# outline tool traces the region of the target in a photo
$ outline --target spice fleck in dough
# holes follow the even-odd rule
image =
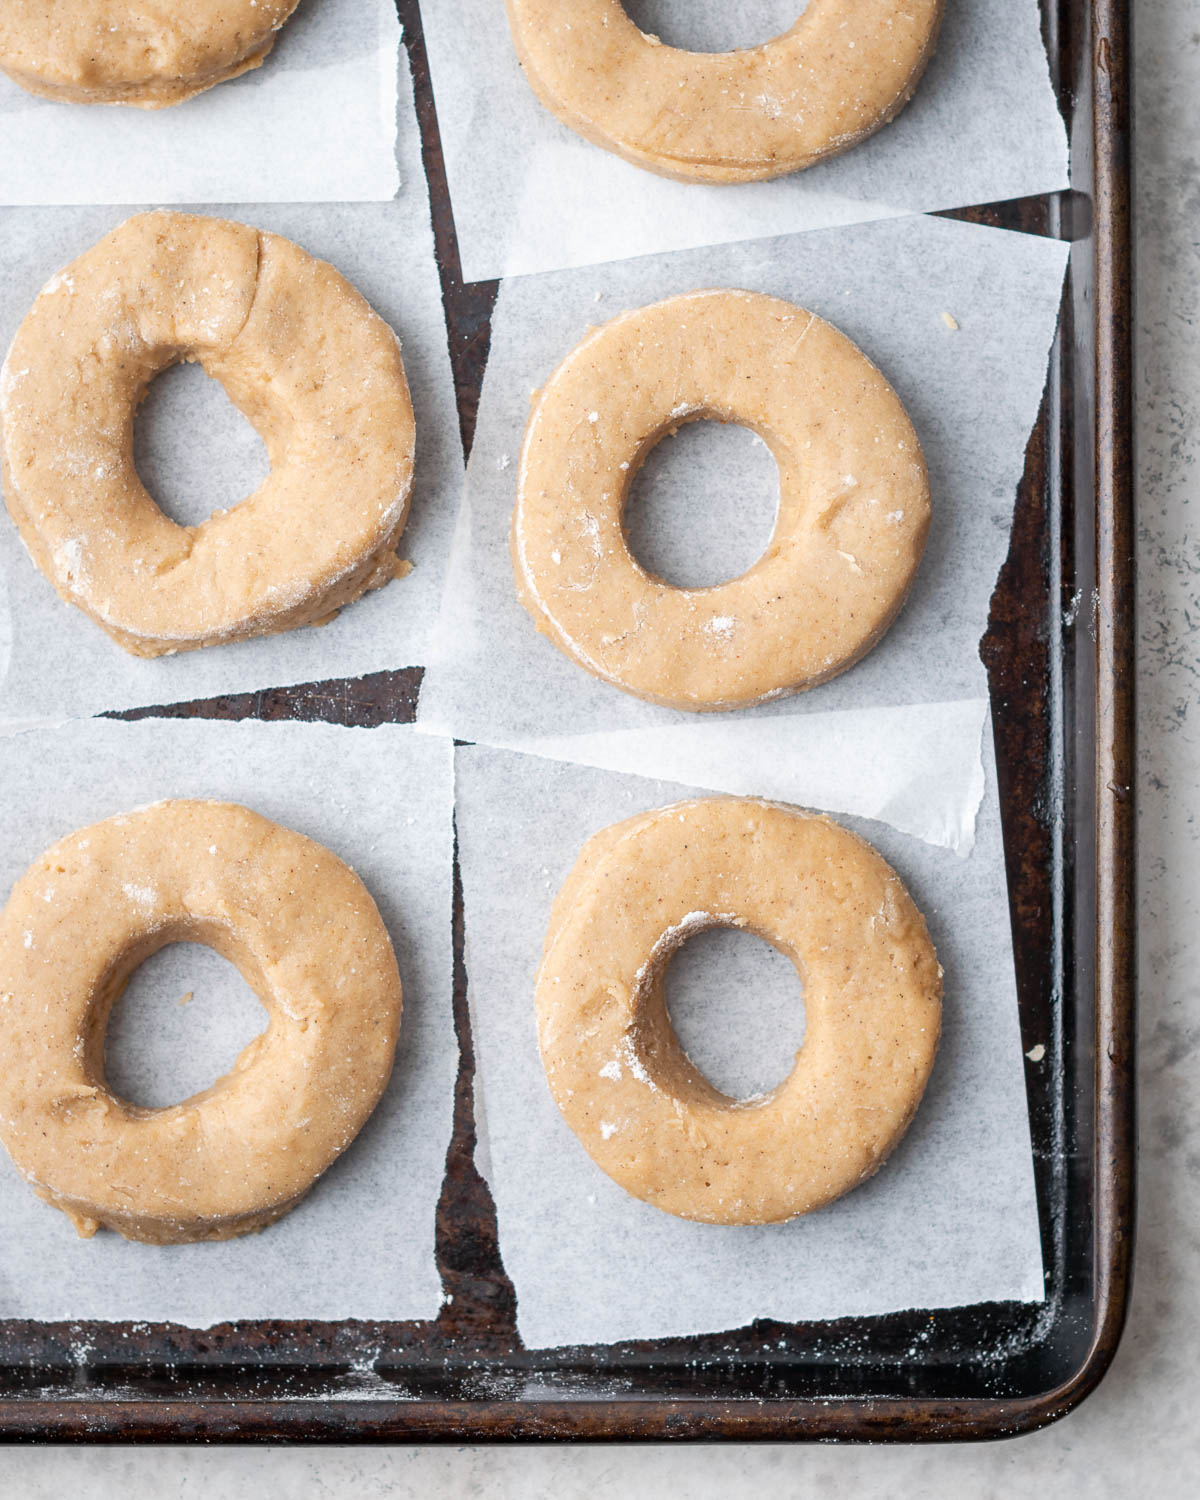
[[[18,880],[0,917],[0,1138],[33,1191],[69,1216],[82,1236],[104,1225],[133,1240],[161,1244],[223,1239],[263,1228],[291,1210],[357,1135],[381,1097],[392,1070],[401,1017],[401,986],[391,942],[370,894],[354,872],[325,847],[235,804],[171,800],[79,830],[55,844]],[[104,1042],[108,1017],[136,966],[161,948],[181,941],[205,943],[237,966],[268,1012],[269,1025],[210,1088],[170,1108],[142,1108],[115,1096],[104,1082]]]
[[[594,331],[566,357],[535,399],[521,455],[511,541],[517,593],[540,631],[581,667],[632,694],[673,708],[700,711],[732,709],[811,688],[852,666],[881,638],[903,606],[923,553],[931,516],[929,481],[920,442],[899,399],[879,370],[843,335],[810,311],[759,293],[720,289],[697,291],[624,314]],[[762,557],[743,576],[712,588],[676,588],[646,571],[630,553],[623,522],[631,484],[647,452],[665,435],[704,417],[744,425],[765,439],[779,466],[780,500],[774,532]]]
[[[260,66],[274,44],[276,34],[294,11],[299,0],[183,0],[179,3],[149,5],[131,0],[4,0],[0,7],[0,68],[25,89],[42,97],[74,103],[117,104],[155,109],[180,103],[219,83]]]
[[[129,219],[49,281],[19,328],[0,375],[0,456],[6,505],[32,557],[64,599],[82,609],[121,646],[137,656],[156,656],[322,623],[365,592],[397,577],[395,549],[408,515],[416,430],[399,344],[392,330],[336,270],[279,236],[220,219],[161,211]],[[266,447],[271,473],[249,498],[195,526],[179,526],[159,509],[138,478],[133,461],[133,414],[155,374],[180,361],[198,361],[255,427]]]
[[[922,916],[897,875],[871,846],[828,818],[757,800],[716,797],[660,808],[607,828],[588,842],[554,903],[536,987],[539,1044],[549,1086],[561,1113],[596,1164],[632,1195],[681,1218],[724,1224],[779,1223],[824,1206],[874,1173],[896,1145],[917,1109],[933,1065],[940,1032],[942,974]],[[674,1034],[666,1008],[664,977],[671,955],[690,935],[720,925],[746,928],[772,943],[794,962],[804,983],[805,1035],[793,1072],[763,1097],[736,1101],[719,1092],[691,1063]]]
[[[811,0],[792,28],[764,45],[720,53],[698,53],[667,46],[637,28],[618,0],[506,0],[516,51],[532,89],[554,114],[583,137],[652,172],[685,181],[732,183],[780,177],[852,148],[894,118],[913,93],[935,49],[945,0]]]

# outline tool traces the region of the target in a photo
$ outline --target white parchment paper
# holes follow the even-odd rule
[[[137,204],[152,196],[158,203],[240,203],[391,199],[398,187],[394,147],[400,29],[393,0],[304,0],[280,32],[264,66],[165,110],[70,104],[34,97],[0,74],[0,204]]]
[[[174,1321],[200,1327],[238,1318],[411,1319],[435,1317],[442,1295],[434,1255],[435,1213],[451,1131],[457,1052],[451,1005],[452,764],[449,745],[395,725],[356,731],[314,724],[93,720],[46,732],[0,738],[0,779],[7,809],[0,844],[0,890],[6,899],[11,884],[55,839],[93,821],[166,797],[205,797],[237,801],[328,846],[357,870],[372,894],[393,938],[404,988],[404,1012],[395,1073],[383,1100],[356,1141],[293,1212],[264,1232],[219,1244],[158,1247],[132,1244],[107,1231],[82,1242],[65,1216],[37,1200],[0,1149],[0,1318]],[[163,950],[139,970],[113,1015],[109,1038],[112,1078],[149,1106],[173,1102],[210,1083],[264,1025],[265,1014],[234,968],[205,949],[186,943]]]
[[[438,733],[738,792],[752,789],[788,797],[794,772],[851,733],[860,751],[833,764],[822,794],[830,808],[889,819],[908,831],[964,852],[969,849],[980,787],[978,706],[988,690],[978,651],[999,569],[1007,551],[1015,496],[1041,396],[1062,286],[1066,245],[947,220],[914,217],[505,282],[496,309],[489,363],[434,647],[420,698],[420,723]],[[708,284],[768,291],[810,307],[842,328],[879,365],[902,397],[922,440],[931,473],[935,519],[913,595],[888,635],[855,668],[809,694],[730,714],[699,716],[648,705],[589,675],[538,634],[515,596],[508,542],[516,466],[530,396],[592,324],[653,300]],[[701,423],[658,445],[650,493],[638,499],[637,543],[674,571],[736,554],[735,573],[758,554],[771,525],[760,504],[764,473],[759,454],[716,424]],[[866,711],[923,704],[925,712],[872,716]],[[686,463],[674,462],[671,449],[687,440]],[[800,725],[806,715],[826,718],[825,725]],[[854,722],[832,717],[854,710]]]
[[[663,180],[585,142],[543,107],[525,82],[511,42],[502,0],[422,0],[422,14],[464,274],[470,280],[528,273],[883,217],[1009,199],[1068,186],[1067,139],[1051,86],[1036,0],[950,0],[937,52],[913,100],[891,125],[849,153],[794,176],[765,183],[713,187]],[[642,28],[678,45],[714,51],[761,42],[790,28],[803,6],[791,0],[642,0],[628,9]]]
[[[480,747],[456,751],[456,815],[466,914],[466,955],[476,1060],[481,1163],[496,1199],[502,1256],[517,1293],[519,1332],[529,1347],[600,1343],[736,1328],[758,1318],[815,1319],[1005,1299],[1041,1301],[1043,1280],[998,808],[991,757],[977,847],[966,861],[876,823],[842,820],[871,840],[898,870],[926,917],[945,970],[944,1035],[931,1083],[906,1138],[877,1176],[825,1210],[779,1227],[709,1227],[678,1220],[632,1198],[596,1168],[560,1117],[547,1088],[537,1049],[532,990],[551,902],[587,837],[614,822],[691,794],[687,788]],[[792,967],[746,950],[745,934],[708,934],[696,962],[687,944],[667,979],[672,1016],[693,1057],[743,1096],[781,1081],[802,1034]]]
[[[699,717],[694,724],[529,739],[523,747],[528,753],[613,770],[634,772],[652,767],[661,779],[733,793],[815,805],[826,810],[884,821],[903,832],[966,856],[974,845],[976,816],[985,790],[981,740],[989,703],[983,698],[936,704],[911,704],[767,718],[751,723],[718,715]]]
[[[33,718],[171,702],[422,664],[437,605],[464,470],[451,366],[411,89],[405,76],[404,107],[400,114],[399,149],[404,181],[398,201],[384,204],[241,205],[228,216],[287,236],[340,269],[400,335],[417,417],[417,458],[412,510],[398,553],[413,563],[413,572],[349,606],[329,625],[147,661],[128,656],[79,611],[62,602],[29,559],[8,516],[0,513],[0,718]],[[138,421],[136,453],[151,493],[163,494],[177,520],[191,524],[251,493],[265,473],[265,456],[256,435],[215,384],[194,367],[168,371],[154,383]],[[5,348],[41,287],[54,273],[127,216],[127,210],[108,208],[0,210],[0,348]]]

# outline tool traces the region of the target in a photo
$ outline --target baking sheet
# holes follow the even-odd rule
[[[464,275],[467,281],[552,270],[666,251],[1056,191],[1068,186],[1067,141],[1051,85],[1036,0],[954,0],[947,5],[938,51],[913,99],[895,122],[853,151],[797,175],[765,183],[713,187],[672,182],[643,171],[584,141],[544,109],[525,82],[514,53],[502,0],[422,0],[421,11]],[[789,28],[803,7],[794,0],[644,0],[629,9],[640,25],[672,42],[710,50],[757,43]]]
[[[414,1319],[435,1317],[443,1295],[434,1257],[435,1214],[451,1132],[457,1057],[451,998],[451,747],[401,726],[358,731],[313,724],[153,720],[136,723],[95,721],[67,724],[57,731],[0,738],[0,775],[7,810],[0,847],[0,889],[2,893],[52,841],[90,822],[166,797],[208,797],[239,801],[324,843],[357,870],[376,900],[395,944],[404,990],[402,1032],[392,1084],[359,1138],[296,1209],[265,1232],[224,1243],[161,1247],[132,1244],[107,1231],[80,1241],[66,1217],[37,1200],[0,1149],[0,1318],[165,1321],[203,1327],[234,1319]],[[143,967],[114,1013],[111,1037],[119,1077],[148,1105],[179,1099],[224,1071],[263,1022],[264,1014],[231,965],[187,943],[166,949]]]
[[[1043,1278],[1010,934],[994,765],[990,751],[978,843],[966,861],[876,823],[842,819],[873,842],[897,869],[925,914],[945,972],[944,1036],[931,1083],[906,1138],[877,1176],[823,1211],[779,1227],[719,1227],[679,1221],[628,1196],[593,1165],[552,1104],[537,1052],[532,988],[551,902],[587,837],[613,822],[691,794],[688,788],[480,747],[456,751],[456,821],[465,902],[467,967],[475,1051],[481,1164],[496,1199],[501,1253],[517,1293],[518,1333],[530,1348],[673,1336],[735,1328],[765,1317],[788,1322],[1006,1299],[1041,1301]],[[669,973],[671,1012],[695,1057],[742,1096],[779,1082],[802,1035],[792,966],[769,961],[744,934],[719,933]]]
[[[411,515],[398,554],[414,564],[412,573],[352,604],[328,625],[149,661],[129,657],[76,608],[64,604],[30,561],[8,516],[0,515],[0,718],[33,718],[180,701],[422,664],[436,611],[463,471],[457,412],[411,85],[406,71],[399,123],[399,154],[404,184],[397,202],[382,204],[241,205],[228,216],[284,234],[338,267],[400,335],[417,418],[417,463]],[[137,427],[137,449],[151,493],[161,486],[176,518],[189,523],[250,493],[266,469],[260,440],[215,384],[196,367],[170,370],[153,383]],[[124,219],[128,209],[78,208],[0,210],[0,347],[5,350],[38,291],[54,272]]]
[[[393,0],[302,0],[262,67],[166,110],[68,104],[34,97],[0,73],[0,204],[136,204],[153,197],[159,203],[238,203],[392,199],[398,184],[394,147],[400,29]]]
[[[928,800],[896,811],[897,825],[964,851],[969,848],[979,783],[979,714],[962,706],[987,698],[987,682],[978,652],[998,571],[1007,552],[1015,497],[1044,385],[1047,357],[1057,320],[1067,248],[1063,243],[946,220],[916,217],[505,282],[496,305],[489,362],[435,641],[420,697],[418,722],[434,732],[742,793],[754,768],[774,759],[764,791],[788,797],[792,762],[835,730],[799,724],[802,717],[855,710],[858,754],[835,767],[844,793],[828,803],[839,810],[890,816],[879,779],[889,773],[896,796],[919,782]],[[890,633],[855,668],[809,694],[719,716],[697,716],[644,703],[589,675],[539,635],[515,596],[508,540],[519,449],[530,397],[587,329],[627,309],[703,285],[729,285],[771,292],[808,306],[841,327],[877,363],[899,392],[923,442],[931,476],[935,512],[929,543],[911,598]],[[730,444],[731,430],[705,421],[660,444],[641,535],[677,568],[737,555],[738,567],[757,554],[770,527],[757,441]],[[871,717],[866,711],[920,704],[928,712]],[[685,440],[687,462],[675,463],[671,450]]]

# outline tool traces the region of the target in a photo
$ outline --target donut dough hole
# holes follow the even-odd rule
[[[83,1237],[104,1225],[133,1240],[161,1244],[224,1239],[265,1227],[292,1209],[357,1135],[384,1091],[392,1070],[401,1014],[401,986],[391,942],[370,894],[353,871],[327,849],[240,806],[206,801],[163,802],[80,830],[54,844],[18,881],[0,918],[0,1139],[37,1195],[67,1214]],[[204,942],[236,965],[269,1014],[268,1028],[246,1047],[229,1073],[181,1104],[154,1110],[114,1096],[104,1081],[104,1038],[109,1015],[136,966],[167,944]]]
[[[827,818],[759,800],[714,797],[657,809],[608,828],[588,842],[554,902],[536,987],[539,1045],[551,1093],[569,1126],[597,1165],[630,1194],[681,1218],[721,1224],[772,1224],[818,1209],[872,1175],[896,1145],[917,1109],[933,1065],[940,1032],[942,974],[923,919],[895,872],[870,845]],[[805,1036],[791,1074],[769,1094],[738,1102],[719,1092],[682,1051],[667,1015],[663,976],[673,952],[694,933],[720,925],[746,928],[773,944],[796,964],[804,987]]]
[[[816,686],[850,667],[882,637],[904,604],[922,556],[932,514],[928,476],[919,440],[896,393],[869,360],[836,329],[805,309],[758,293],[705,289],[630,312],[591,332],[561,364],[535,398],[521,454],[511,540],[517,594],[540,631],[584,669],[636,696],[674,708],[701,711],[738,708]],[[740,577],[711,588],[676,588],[648,572],[631,553],[624,523],[630,485],[645,455],[663,436],[699,419],[740,423],[765,440],[779,467],[779,503],[774,532],[763,556]]]
[[[639,30],[618,0],[506,0],[510,27],[524,75],[544,106],[582,137],[654,173],[686,181],[731,184],[783,176],[850,149],[892,120],[910,98],[935,50],[945,0],[811,0],[792,28],[762,45],[720,53],[699,53],[668,46]]]
[[[276,34],[295,10],[298,0],[189,0],[180,4],[141,6],[131,0],[5,0],[0,9],[0,68],[25,90],[50,99],[75,103],[122,104],[154,109],[177,104],[217,84],[260,66],[274,44]]]
[[[64,599],[83,610],[122,647],[139,657],[163,655],[323,622],[368,590],[396,577],[395,549],[408,515],[416,430],[399,344],[391,329],[337,271],[281,237],[228,221],[163,211],[129,219],[49,281],[19,328],[0,376],[0,456],[6,505],[33,559]],[[199,362],[260,434],[271,466],[267,479],[245,501],[194,526],[179,526],[159,509],[137,475],[133,459],[133,414],[155,375],[179,361]]]
[[[686,424],[649,450],[630,483],[624,516],[628,548],[646,572],[677,588],[705,588],[719,585],[745,573],[766,551],[778,513],[779,471],[773,455],[755,432],[735,424],[699,420]]]
[[[688,933],[663,966],[663,992],[669,1019],[682,1050],[715,1088],[735,1100],[758,1097],[781,1082],[791,1070],[804,1035],[803,991],[795,965],[777,947],[745,928],[720,926]]]

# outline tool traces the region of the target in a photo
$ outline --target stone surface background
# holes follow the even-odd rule
[[[1140,530],[1141,1186],[1137,1274],[1130,1323],[1114,1368],[1097,1393],[1073,1417],[1041,1434],[985,1447],[874,1449],[793,1448],[235,1449],[0,1449],[0,1492],[20,1500],[54,1500],[76,1487],[101,1500],[208,1493],[226,1500],[421,1496],[574,1500],[606,1493],[647,1496],[674,1492],[696,1500],[757,1495],[852,1494],[859,1500],[903,1495],[1115,1497],[1152,1487],[1157,1500],[1193,1495],[1200,1454],[1200,1367],[1195,1356],[1200,1316],[1200,936],[1200,0],[1138,0],[1137,15]]]

